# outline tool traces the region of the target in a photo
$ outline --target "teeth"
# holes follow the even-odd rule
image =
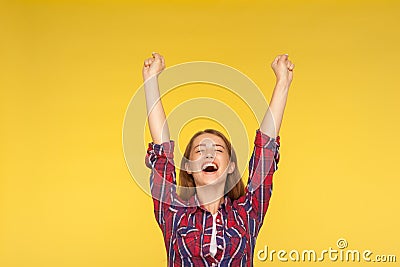
[[[206,168],[211,166],[212,167],[215,169],[217,169],[217,166],[213,163],[206,163],[205,166],[204,164],[202,169],[204,169],[202,170],[206,169]]]

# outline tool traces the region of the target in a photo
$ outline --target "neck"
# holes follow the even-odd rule
[[[224,201],[224,185],[206,185],[208,186],[203,186],[196,188],[196,192],[201,205],[207,210],[213,214],[215,214],[220,206]]]

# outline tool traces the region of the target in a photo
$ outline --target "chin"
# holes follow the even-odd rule
[[[196,184],[201,186],[202,185],[219,185],[217,184],[225,183],[227,177],[223,178],[222,175],[216,174],[202,174],[201,177],[197,178],[196,180],[197,180]]]

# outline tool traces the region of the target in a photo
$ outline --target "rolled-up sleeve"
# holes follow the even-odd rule
[[[280,146],[280,136],[273,138],[262,132],[258,129],[255,136],[253,152],[249,162],[249,177],[245,191],[245,195],[238,200],[244,208],[249,216],[255,221],[256,225],[253,230],[253,235],[256,236],[260,229],[269,205],[269,201],[272,194],[272,180],[274,172],[278,169],[278,165],[280,158],[280,154],[279,150]]]
[[[161,228],[165,226],[165,217],[169,207],[176,198],[176,177],[174,159],[174,141],[170,140],[171,141],[160,144],[149,143],[145,159],[146,166],[151,169],[150,180],[150,186],[154,207],[154,215]]]
[[[278,169],[278,165],[280,158],[280,150],[279,152],[280,144],[280,136],[273,138],[264,133],[257,129],[256,133],[256,137],[254,142],[255,148],[255,150],[259,150],[257,151],[253,151],[256,153],[260,151],[261,152],[259,148],[262,150],[265,150],[264,157],[273,157],[274,159],[273,163],[269,171],[275,171]],[[251,160],[250,163],[251,165]]]
[[[165,142],[161,144],[156,144],[152,142],[148,144],[147,153],[146,152],[145,162],[146,166],[151,169],[155,169],[158,171],[175,171],[174,160],[174,141],[170,140],[169,142]]]

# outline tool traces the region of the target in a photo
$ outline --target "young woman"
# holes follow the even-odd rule
[[[152,169],[150,181],[156,220],[163,233],[169,266],[253,266],[254,247],[268,207],[272,191],[272,178],[280,158],[280,139],[279,132],[290,85],[292,81],[294,65],[288,58],[287,54],[277,56],[271,65],[276,77],[276,83],[270,105],[259,128],[256,132],[253,152],[249,164],[249,178],[245,188],[238,171],[235,152],[229,140],[221,133],[212,129],[197,132],[191,139],[186,148],[180,171],[180,185],[177,189],[175,167],[173,158],[174,142],[170,138],[166,117],[160,98],[157,76],[165,69],[165,60],[159,53],[153,53],[151,58],[145,60],[142,73],[145,84],[145,92],[149,127],[153,141],[149,144],[145,160],[147,167]]]

